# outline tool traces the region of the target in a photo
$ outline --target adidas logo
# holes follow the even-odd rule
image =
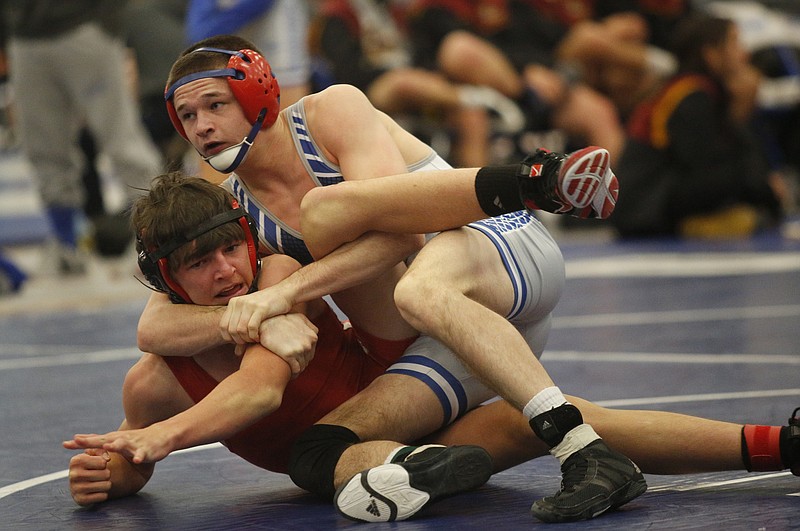
[[[541,426],[542,431],[548,430],[552,428],[553,427],[551,423],[546,420],[544,420]]]
[[[370,502],[368,506],[366,507],[366,511],[373,515],[377,517],[381,517],[380,511],[374,498],[370,498]]]

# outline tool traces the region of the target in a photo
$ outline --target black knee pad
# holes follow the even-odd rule
[[[530,420],[530,425],[537,436],[552,448],[562,441],[567,432],[583,423],[582,416],[578,408],[571,404],[566,403],[543,413],[538,415]]]
[[[360,442],[359,437],[349,429],[341,426],[333,425],[317,424],[305,431],[294,443],[289,462],[289,475],[293,482],[298,486],[310,492],[327,499],[332,499],[335,492],[334,485],[334,474],[336,465],[343,452],[350,446]]]

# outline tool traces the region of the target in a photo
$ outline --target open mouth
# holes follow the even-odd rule
[[[217,293],[216,298],[229,298],[243,293],[241,293],[246,287],[243,283],[238,283],[238,284],[224,289]]]
[[[207,157],[212,156],[220,152],[225,149],[225,144],[222,142],[210,142],[204,145],[204,150]]]

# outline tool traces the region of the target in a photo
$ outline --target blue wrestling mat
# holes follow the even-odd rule
[[[122,417],[120,389],[125,373],[139,355],[135,347],[135,326],[147,295],[146,291],[125,301],[106,302],[84,288],[82,297],[67,296],[67,284],[49,292],[46,304],[17,299],[0,301],[0,430],[3,435],[0,459],[0,528],[17,530],[172,529],[509,529],[546,528],[528,514],[530,503],[557,490],[561,478],[554,458],[541,458],[496,475],[480,490],[441,501],[411,521],[387,525],[356,524],[340,517],[333,508],[296,488],[287,477],[258,470],[216,444],[172,455],[158,465],[153,479],[139,495],[87,509],[76,506],[69,495],[65,471],[72,453],[61,448],[61,441],[76,432],[115,430]],[[543,362],[562,389],[612,407],[660,409],[742,423],[783,424],[800,401],[800,241],[773,234],[747,241],[714,244],[661,241],[623,243],[563,243],[569,277]],[[732,472],[683,476],[648,476],[649,491],[620,510],[591,521],[556,526],[560,529],[799,529],[800,479],[786,471],[773,473]]]

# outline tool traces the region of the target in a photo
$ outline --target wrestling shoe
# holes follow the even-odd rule
[[[787,432],[785,441],[786,445],[782,452],[786,454],[782,458],[786,464],[794,475],[800,476],[800,417],[797,416],[800,411],[800,407],[797,407],[788,422]]]
[[[638,467],[626,457],[610,449],[602,440],[598,439],[568,457],[561,467],[563,477],[560,491],[554,495],[535,502],[531,508],[532,514],[543,522],[568,522],[593,518],[611,509],[617,508],[632,500],[645,492],[647,487],[644,477]]]
[[[344,516],[352,520],[364,522],[389,522],[407,519],[432,503],[447,496],[478,488],[488,481],[493,469],[491,458],[483,448],[476,446],[452,446],[426,445],[409,455],[402,463],[381,465],[364,471],[356,475],[338,489],[334,497],[336,508]]]
[[[608,151],[600,147],[590,146],[567,155],[540,149],[533,154],[526,157],[520,165],[519,181],[521,198],[528,211],[539,210],[581,218],[594,218],[605,219],[613,212],[618,197],[619,187],[617,179],[610,167],[610,157]]]

